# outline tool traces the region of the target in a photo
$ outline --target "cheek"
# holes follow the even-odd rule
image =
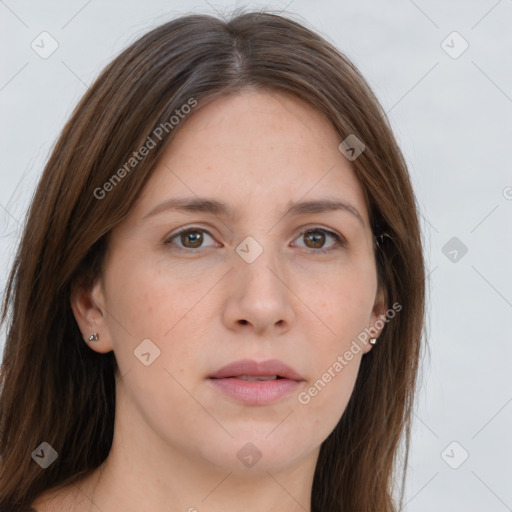
[[[179,374],[184,372],[194,354],[199,350],[201,324],[195,324],[191,331],[189,317],[198,318],[197,314],[203,310],[201,300],[212,285],[213,276],[203,275],[197,278],[185,272],[176,272],[164,271],[157,265],[143,264],[139,261],[125,260],[109,270],[109,282],[106,289],[112,290],[107,298],[107,308],[109,316],[109,328],[116,357],[122,375],[131,370],[140,373],[145,367],[139,356],[139,347],[146,347],[142,353],[150,353],[149,359],[154,361],[148,368],[161,366]],[[151,380],[152,372],[146,372],[146,376]]]
[[[316,378],[309,382],[307,387],[298,395],[298,402],[308,416],[316,418],[326,423],[326,428],[330,433],[341,417],[351,396],[357,376],[361,359],[361,355],[354,356],[350,361],[345,361],[341,353],[340,359],[334,358],[319,372]]]
[[[213,276],[196,278],[184,273],[163,272],[154,265],[143,266],[139,264],[128,271],[128,265],[124,268],[119,267],[111,276],[110,289],[116,292],[108,299],[114,313],[109,325],[113,338],[114,351],[129,402],[137,405],[137,409],[154,430],[168,436],[168,428],[181,429],[183,424],[194,425],[199,415],[205,422],[208,418],[203,409],[191,398],[199,371],[198,361],[204,351],[201,341],[205,339],[206,327],[200,321],[204,312],[204,304],[201,300],[212,285]]]
[[[297,413],[295,419],[306,437],[318,440],[319,444],[326,439],[340,421],[352,394],[358,373],[362,355],[362,349],[356,354],[350,352],[349,361],[345,356],[350,345],[350,337],[342,332],[335,341],[328,343],[323,340],[318,340],[315,348],[308,346],[310,366],[312,370],[307,383],[296,397],[297,407]],[[348,323],[342,327],[349,328]],[[342,328],[341,323],[337,323],[340,328]]]
[[[132,337],[148,337],[163,338],[170,334],[191,309],[202,306],[198,304],[219,277],[210,272],[201,272],[191,273],[190,269],[170,268],[158,261],[149,262],[150,255],[142,255],[138,259],[134,258],[123,262],[110,271],[110,281],[107,286],[113,292],[108,300],[110,307],[117,312],[115,320],[125,328],[124,332],[128,331]]]
[[[331,266],[331,272],[326,272],[313,280],[303,276],[297,279],[294,291],[303,303],[303,320],[310,324],[316,323],[316,332],[326,340],[330,341],[339,349],[345,343],[355,337],[367,326],[373,308],[377,286],[376,271],[370,262],[362,261],[351,264]]]
[[[328,279],[318,282],[314,292],[305,283],[300,291],[308,302],[304,301],[316,315],[305,311],[302,322],[302,332],[306,333],[308,359],[312,370],[309,386],[299,398],[299,403],[307,409],[308,413],[325,421],[334,428],[346,406],[353,390],[365,346],[357,337],[368,327],[375,298],[376,286],[376,273],[370,262],[341,268],[336,272],[332,272]]]
[[[307,350],[312,371],[306,387],[298,394],[297,398],[305,424],[309,423],[320,431],[325,438],[332,432],[346,408],[354,388],[363,354],[363,345],[357,341],[357,336],[364,327],[368,317],[366,313],[356,308],[345,307],[342,314],[331,324],[337,335],[328,337],[318,337],[312,346],[310,337],[310,345]]]

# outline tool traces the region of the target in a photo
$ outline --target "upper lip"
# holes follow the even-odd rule
[[[304,379],[299,373],[292,368],[281,361],[276,359],[268,360],[259,362],[254,360],[246,359],[242,359],[231,363],[223,367],[208,377],[211,378],[218,378],[239,377],[244,375],[251,376],[271,376],[275,375],[280,377],[298,381],[303,381]]]

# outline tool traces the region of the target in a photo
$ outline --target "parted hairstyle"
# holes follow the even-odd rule
[[[89,284],[100,275],[111,229],[126,217],[166,147],[186,120],[171,128],[169,119],[193,98],[199,107],[209,99],[250,88],[293,93],[326,117],[342,141],[354,134],[366,148],[351,164],[366,196],[373,234],[388,234],[374,247],[379,285],[385,292],[387,304],[399,303],[403,309],[383,327],[377,346],[362,358],[354,390],[338,425],[322,444],[313,482],[311,505],[312,512],[394,512],[399,508],[396,490],[404,487],[412,417],[425,324],[425,272],[418,207],[404,157],[400,151],[386,115],[364,77],[345,55],[301,21],[268,11],[255,12],[234,12],[228,20],[201,14],[185,15],[154,28],[125,49],[103,70],[76,107],[55,144],[33,197],[6,287],[1,320],[6,326],[6,343],[3,356],[0,389],[0,511],[7,512],[24,511],[42,491],[68,485],[91,473],[106,459],[113,440],[116,362],[113,351],[102,355],[92,350],[84,341],[70,307],[71,292],[79,284]],[[30,456],[44,440],[58,452],[58,459],[44,470]],[[132,168],[126,168],[126,161],[161,127],[157,144]],[[111,181],[116,172],[123,180]]]

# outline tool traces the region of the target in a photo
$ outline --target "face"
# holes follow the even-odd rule
[[[353,390],[360,362],[372,345],[360,343],[349,361],[344,355],[363,330],[373,325],[382,311],[370,225],[363,191],[349,162],[337,148],[341,140],[328,122],[301,100],[283,93],[247,91],[213,100],[190,114],[166,151],[128,217],[113,230],[102,276],[91,289],[89,306],[83,296],[72,303],[84,337],[98,331],[101,340],[89,345],[98,352],[114,351],[118,364],[116,422],[144,431],[149,443],[162,451],[233,471],[276,471],[318,454],[319,447],[340,420]],[[339,202],[339,208],[321,208],[321,201]],[[215,201],[206,208],[199,200]]]

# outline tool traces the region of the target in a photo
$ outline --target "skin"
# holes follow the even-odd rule
[[[378,289],[372,237],[364,194],[350,163],[337,148],[341,140],[327,120],[300,99],[284,93],[248,91],[218,98],[190,114],[151,176],[141,196],[126,219],[114,228],[102,274],[91,289],[83,289],[72,296],[72,307],[83,336],[92,350],[103,353],[113,350],[119,365],[114,442],[106,462],[88,478],[55,497],[50,494],[35,503],[39,510],[66,510],[139,511],[309,511],[313,476],[320,446],[338,423],[353,390],[361,358],[373,347],[368,344],[307,404],[300,403],[295,392],[269,405],[243,405],[217,391],[206,378],[227,363],[240,359],[280,359],[305,377],[298,392],[306,390],[326,372],[364,329],[373,326],[385,309],[382,293]],[[205,212],[166,211],[144,218],[150,210],[170,197],[211,197],[229,205],[237,213],[233,219]],[[283,217],[289,201],[339,198],[354,207],[361,217],[343,210]],[[250,235],[264,250],[252,263],[247,263],[234,249]],[[143,339],[151,339],[161,354],[147,367],[133,355]],[[253,467],[245,467],[236,454],[247,442],[252,442],[263,456]],[[338,248],[333,237],[316,232],[321,242],[300,233],[318,227],[341,234],[347,242]],[[185,226],[204,230],[202,246],[185,235],[169,239],[178,229]],[[88,337],[97,331],[100,340],[89,343]]]

